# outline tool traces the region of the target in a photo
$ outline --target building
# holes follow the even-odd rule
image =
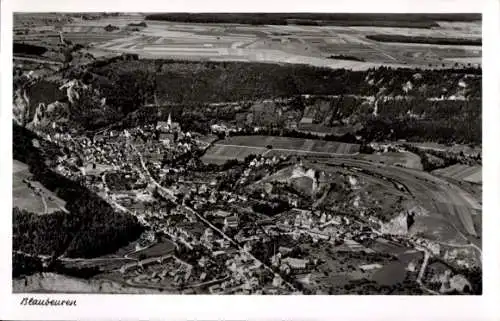
[[[239,219],[236,215],[234,216],[229,216],[224,219],[224,228],[228,229],[229,228],[233,228],[233,229],[238,227],[239,223]]]
[[[219,125],[215,124],[211,126],[211,129],[213,133],[218,133],[225,132],[225,134],[228,130],[228,128],[224,125]]]
[[[204,233],[203,236],[203,240],[208,243],[214,242],[213,241],[213,230],[211,228],[207,228]]]
[[[278,275],[277,275],[273,278],[272,285],[275,287],[281,287],[283,283],[283,279]]]
[[[382,268],[382,265],[381,265],[377,263],[373,263],[375,264],[370,264],[360,265],[359,268],[364,272],[366,272],[372,270],[376,270]]]
[[[214,216],[223,217],[225,218],[230,217],[231,213],[230,212],[218,209],[213,213]],[[215,193],[214,196],[215,198]]]
[[[308,260],[301,259],[288,257],[284,259],[283,258],[282,262],[289,265],[291,269],[296,270],[301,270],[305,269],[308,262]]]
[[[173,134],[169,133],[160,133],[159,137],[159,141],[163,143],[163,144],[168,146],[174,143],[175,138]]]
[[[180,131],[180,126],[178,122],[173,122],[172,119],[171,114],[169,113],[167,121],[158,121],[157,124],[156,129],[162,132]]]
[[[279,253],[283,254],[281,255],[286,255],[290,253],[292,250],[292,249],[288,247],[280,246],[278,249]]]
[[[224,249],[229,248],[230,244],[230,242],[226,239],[222,238],[224,239],[219,239],[215,241],[215,242],[219,244],[220,248]]]

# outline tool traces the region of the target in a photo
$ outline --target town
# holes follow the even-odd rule
[[[251,154],[239,166],[239,172],[211,171],[194,156],[210,147],[197,133],[186,132],[169,115],[167,121],[158,121],[156,125],[149,125],[128,129],[103,131],[91,137],[74,135],[55,124],[37,133],[47,141],[56,145],[65,155],[55,158],[54,171],[73,180],[80,181],[118,210],[136,217],[146,230],[127,257],[135,255],[136,259],[108,272],[105,277],[121,280],[132,286],[149,287],[185,293],[204,291],[211,293],[281,294],[296,293],[332,294],[339,290],[328,286],[323,280],[332,272],[332,265],[320,253],[330,253],[330,246],[335,246],[335,254],[348,260],[353,256],[358,259],[335,268],[367,278],[382,267],[384,262],[394,261],[393,255],[381,255],[370,248],[372,243],[396,247],[405,253],[403,263],[398,262],[402,280],[412,280],[414,288],[431,293],[463,290],[472,286],[462,275],[449,276],[442,283],[440,290],[427,288],[422,281],[429,256],[439,256],[448,251],[438,243],[423,238],[399,235],[394,227],[372,216],[363,217],[364,208],[355,202],[330,208],[314,204],[302,193],[295,191],[291,183],[293,175],[319,181],[304,165],[309,160],[294,156],[265,157]],[[284,181],[259,182],[260,178],[268,176],[292,166],[294,173]],[[171,247],[170,254],[150,257],[149,251],[159,245]],[[353,176],[342,174],[349,188],[361,188]],[[396,228],[407,229],[408,223],[404,220]],[[463,264],[468,267],[476,263],[467,259]],[[35,140],[34,145],[44,144]]]
[[[79,282],[78,288],[90,293],[249,294],[480,294],[482,290],[481,210],[481,67],[455,64],[421,70],[425,64],[387,67],[357,60],[360,70],[243,62],[191,61],[143,58],[132,51],[95,58],[97,47],[105,52],[105,43],[76,46],[64,35],[76,36],[69,21],[51,44],[43,43],[56,58],[48,63],[46,54],[33,56],[34,44],[19,31],[18,38],[26,40],[17,49],[31,52],[18,55],[14,67],[13,265],[14,291],[27,292],[45,291],[40,279],[52,277],[55,289],[57,282]],[[104,18],[103,26],[91,27],[108,32],[105,41],[113,42],[148,29],[154,22],[131,23],[131,17]],[[18,21],[24,27],[37,19],[27,15]],[[65,49],[69,58],[63,62],[56,59]],[[266,36],[277,36],[264,28]],[[104,22],[113,20],[120,28]],[[75,19],[90,23],[84,16]]]

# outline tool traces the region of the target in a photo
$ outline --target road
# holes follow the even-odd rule
[[[43,196],[41,192],[40,195],[39,195],[43,204],[44,208],[44,214],[48,214],[48,208],[47,203],[44,196]]]
[[[250,252],[245,250],[235,241],[205,218],[193,209],[188,206],[181,204],[182,207],[196,216],[197,218],[219,234],[225,239],[227,240],[241,252],[245,253],[274,275],[280,277],[287,286],[294,291],[298,291],[293,285],[286,281],[277,273],[273,269],[257,258]],[[160,189],[164,190],[173,196],[172,192],[168,189],[159,184],[155,179],[150,173],[143,160],[142,154],[132,144],[132,147],[138,156],[140,160],[141,165],[143,169],[146,173],[151,182]]]
[[[439,293],[435,291],[428,288],[422,281],[422,279],[425,273],[425,271],[427,267],[430,256],[430,254],[428,250],[424,248],[416,248],[424,252],[424,257],[418,276],[416,281],[420,286],[423,290],[429,293],[437,295]]]
[[[416,248],[419,250],[424,252],[424,258],[419,272],[418,274],[417,281],[420,285],[422,283],[422,279],[424,275],[430,256],[430,254],[428,250],[423,248]]]

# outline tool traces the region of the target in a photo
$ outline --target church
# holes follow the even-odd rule
[[[167,121],[158,121],[157,123],[156,130],[160,131],[162,133],[178,132],[181,130],[180,126],[178,122],[172,122],[171,114],[169,113]]]

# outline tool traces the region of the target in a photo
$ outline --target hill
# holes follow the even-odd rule
[[[64,71],[60,79],[77,79],[87,90],[79,91],[80,97],[76,103],[70,105],[70,120],[73,125],[90,131],[109,125],[130,114],[136,115],[127,121],[127,126],[146,121],[150,122],[169,113],[179,121],[190,126],[189,130],[207,132],[210,125],[222,120],[243,126],[267,126],[271,128],[283,128],[290,120],[298,122],[303,118],[312,117],[312,123],[301,123],[298,128],[310,133],[321,132],[327,135],[359,135],[366,141],[404,139],[416,141],[451,142],[481,144],[481,68],[431,70],[378,68],[364,71],[336,70],[300,65],[282,65],[258,63],[226,62],[204,62],[161,60],[115,59],[92,63],[85,68],[70,68]],[[34,114],[33,102],[40,101],[38,93],[46,88],[52,98],[45,100],[60,99],[66,95],[53,85],[42,81],[30,86],[28,92],[30,115]],[[263,103],[264,108],[251,107],[260,100],[284,100],[278,104]],[[149,109],[139,113],[144,105],[157,105],[156,112]],[[229,102],[237,105],[226,105],[220,102]]]

